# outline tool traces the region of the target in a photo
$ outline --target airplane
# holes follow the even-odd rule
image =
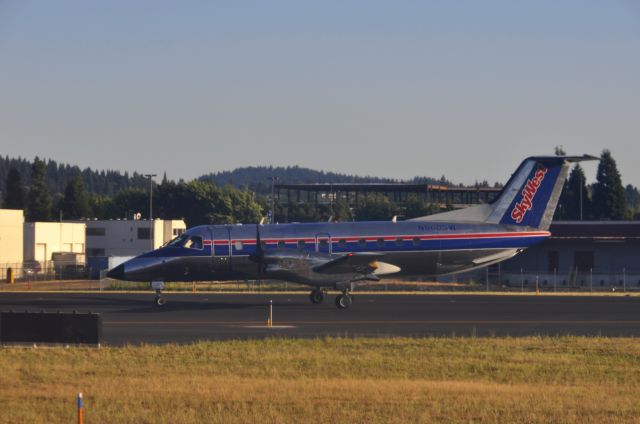
[[[107,277],[127,281],[149,282],[156,293],[154,302],[158,307],[167,303],[162,294],[164,283],[172,281],[219,281],[259,279],[276,279],[305,284],[311,287],[310,299],[313,304],[322,304],[328,288],[341,291],[334,301],[338,309],[348,309],[352,303],[352,291],[360,282],[376,282],[385,277],[428,276],[432,277],[469,271],[501,262],[550,237],[549,228],[566,179],[571,163],[598,159],[592,155],[577,156],[532,156],[523,161],[498,195],[492,202],[403,221],[345,222],[269,224],[204,225],[191,228],[164,246],[133,258],[108,271]]]

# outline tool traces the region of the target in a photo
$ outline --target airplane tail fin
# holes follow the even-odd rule
[[[529,157],[523,161],[494,201],[490,204],[476,206],[460,210],[442,213],[421,218],[417,220],[444,220],[466,222],[480,222],[507,225],[522,226],[544,230],[548,229],[553,218],[571,163],[588,160],[598,160],[594,156],[582,155],[584,156],[545,156]]]

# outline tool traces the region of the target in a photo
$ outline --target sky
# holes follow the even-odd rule
[[[478,180],[505,182],[524,157],[551,153],[560,145],[570,154],[600,154],[603,149],[611,149],[625,183],[640,184],[640,1],[477,1],[228,1],[53,1],[0,0],[0,154],[12,157],[44,157],[84,167],[156,173],[176,180],[248,165],[295,165],[343,173],[404,179],[419,176],[446,177],[455,182],[471,184]],[[595,179],[596,164],[585,166],[588,179]]]

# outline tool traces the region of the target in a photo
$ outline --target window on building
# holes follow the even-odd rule
[[[105,256],[105,249],[103,248],[89,248],[91,249],[87,249],[87,256]]]
[[[574,268],[576,271],[585,273],[588,272],[594,268],[594,251],[576,251],[574,254]]]
[[[559,253],[558,251],[549,251],[548,254],[548,272],[551,273],[555,273],[559,272],[560,268]]]
[[[86,236],[105,236],[107,230],[103,227],[89,227],[87,228],[86,229]]]
[[[149,240],[150,238],[150,228],[138,228],[137,231],[137,238],[140,240]]]

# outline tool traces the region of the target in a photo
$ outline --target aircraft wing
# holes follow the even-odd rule
[[[350,253],[314,267],[313,271],[326,274],[346,274],[351,273],[368,275],[372,273],[379,268],[377,259],[384,255],[373,253]]]

